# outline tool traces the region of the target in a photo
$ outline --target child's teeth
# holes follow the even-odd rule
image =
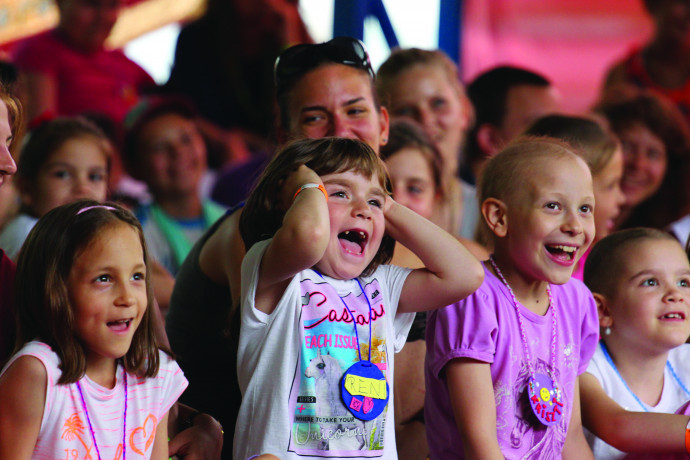
[[[553,247],[555,248],[565,252],[571,253],[576,251],[576,248],[572,246],[557,245]]]
[[[682,316],[678,313],[671,313],[663,316],[666,318],[673,319],[682,319]]]

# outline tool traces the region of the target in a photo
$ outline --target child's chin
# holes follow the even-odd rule
[[[575,267],[567,268],[564,267],[559,270],[552,272],[549,277],[549,283],[559,285],[566,284],[571,278],[574,270],[572,269]]]

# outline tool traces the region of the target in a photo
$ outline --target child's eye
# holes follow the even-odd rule
[[[442,98],[436,98],[432,100],[432,107],[436,108],[440,108],[445,106],[446,104],[446,100]]]
[[[111,279],[110,275],[103,274],[101,275],[100,275],[95,278],[95,282],[106,283],[110,281],[111,281]]]
[[[131,277],[136,281],[141,281],[145,280],[145,274],[143,273],[136,273]]]
[[[402,107],[398,109],[395,112],[396,115],[401,116],[413,117],[415,113],[414,108],[410,107]]]
[[[422,193],[423,192],[420,186],[411,185],[407,187],[407,189],[408,193],[417,195]]]
[[[580,212],[583,213],[588,214],[593,212],[593,207],[590,205],[584,205],[580,207]]]
[[[658,286],[658,280],[654,278],[650,278],[650,279],[643,280],[641,284],[643,286]]]
[[[687,279],[680,279],[678,282],[678,286],[681,287],[690,287],[690,281]]]
[[[561,209],[561,205],[559,203],[555,202],[550,202],[549,204],[548,202],[545,206],[546,209],[555,210],[559,210]]]
[[[381,200],[377,199],[371,199],[370,201],[369,199],[369,204],[378,208],[381,208],[383,205]]]
[[[90,182],[101,182],[104,180],[105,176],[104,174],[100,173],[92,173],[88,175]]]
[[[329,196],[343,198],[347,198],[347,194],[343,191],[336,191],[330,194],[332,195]]]
[[[68,172],[65,170],[57,170],[53,172],[53,176],[56,178],[61,179],[65,179],[69,177],[69,172]]]

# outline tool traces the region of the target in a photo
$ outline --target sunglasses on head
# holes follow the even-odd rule
[[[373,80],[375,76],[364,44],[359,40],[349,37],[337,37],[327,42],[319,44],[301,44],[293,46],[284,51],[275,61],[274,72],[275,82],[279,94],[287,82],[303,74],[324,62],[331,62],[346,65],[365,70]]]

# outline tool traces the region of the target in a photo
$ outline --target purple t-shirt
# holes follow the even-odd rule
[[[427,437],[432,458],[463,458],[463,448],[452,410],[445,379],[444,367],[453,358],[469,358],[490,364],[496,407],[496,425],[499,445],[506,458],[534,459],[559,458],[565,440],[572,409],[574,385],[578,375],[585,371],[596,346],[598,338],[598,317],[595,302],[589,290],[578,280],[571,280],[563,285],[550,285],[557,315],[556,356],[555,376],[564,394],[564,411],[560,422],[548,428],[534,429],[529,420],[533,417],[525,394],[528,371],[517,317],[511,296],[501,281],[485,268],[485,281],[476,292],[462,301],[430,313],[426,330],[427,350],[425,369],[427,390],[425,404],[425,414]],[[520,306],[533,367],[537,373],[547,374],[547,367],[551,367],[552,308],[542,317]]]

